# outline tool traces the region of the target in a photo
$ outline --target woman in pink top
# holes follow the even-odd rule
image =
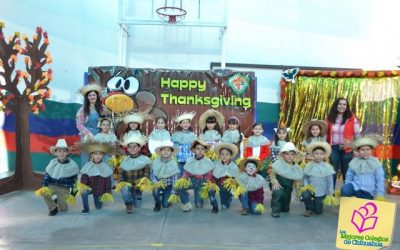
[[[342,175],[343,181],[345,178],[349,163],[352,158],[352,144],[355,138],[359,135],[360,127],[359,123],[355,115],[351,111],[346,98],[340,97],[334,101],[331,107],[330,111],[327,118],[328,128],[327,137],[327,141],[332,147],[332,152],[330,156],[330,161],[334,168],[335,172],[333,176],[334,180],[334,188],[336,184],[337,172],[340,169]]]

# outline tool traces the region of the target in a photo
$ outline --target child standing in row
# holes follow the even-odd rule
[[[333,188],[333,177],[334,171],[332,166],[323,161],[328,158],[331,153],[331,148],[329,144],[325,142],[313,142],[307,146],[306,149],[308,155],[312,156],[313,160],[306,165],[303,171],[304,172],[303,183],[303,187],[311,186],[314,191],[308,190],[301,193],[302,197],[305,204],[306,210],[304,214],[305,217],[309,217],[314,214],[321,214],[323,207],[323,201],[325,197],[329,196],[333,196],[334,189]]]
[[[262,162],[269,156],[270,150],[270,142],[266,137],[262,135],[264,131],[263,128],[262,123],[257,122],[253,124],[252,129],[252,134],[253,135],[248,138],[244,153],[244,157],[246,158],[250,157],[259,158]]]
[[[120,184],[127,184],[122,186],[121,191],[122,195],[126,208],[126,213],[130,214],[133,213],[133,207],[137,208],[141,208],[142,192],[136,185],[136,181],[144,177],[149,178],[150,176],[150,171],[151,161],[148,157],[141,154],[140,151],[141,147],[145,144],[144,137],[140,135],[136,134],[137,135],[132,135],[125,138],[122,144],[127,148],[127,155],[121,163]]]
[[[194,194],[194,203],[197,208],[201,208],[204,202],[200,195],[200,190],[203,185],[206,181],[212,181],[213,177],[212,172],[214,168],[214,163],[208,158],[204,156],[210,148],[210,146],[204,142],[199,140],[195,140],[192,144],[190,148],[194,153],[193,157],[189,158],[184,167],[184,172],[182,178],[190,180],[191,186],[187,189],[180,190],[180,196],[182,204],[182,211],[186,212],[191,211],[192,207],[189,201],[189,196],[188,189],[193,188]],[[218,213],[218,205],[214,194],[209,194],[210,200],[211,205],[212,204],[213,208],[212,213]]]
[[[96,209],[101,209],[103,204],[104,197],[111,196],[111,177],[113,173],[110,167],[103,160],[103,155],[114,152],[109,144],[107,144],[96,142],[89,143],[83,144],[83,150],[90,154],[90,161],[84,165],[81,171],[81,177],[79,185],[83,186],[81,193],[82,197],[83,207],[82,214],[89,214],[89,208],[88,195],[93,194],[94,202]]]
[[[215,144],[216,144],[221,141],[221,128],[224,123],[224,119],[223,114],[213,109],[209,109],[200,116],[199,121],[199,127],[202,131],[199,136],[199,139],[205,142],[213,149]]]
[[[236,117],[230,117],[228,120],[228,128],[224,133],[221,140],[222,142],[234,144],[238,147],[236,148],[240,148],[240,144],[242,141],[244,137],[240,129],[240,123],[238,118]]]
[[[301,155],[293,143],[287,142],[282,148],[278,158],[272,165],[272,169],[270,175],[270,181],[272,185],[272,196],[271,205],[272,211],[271,213],[272,217],[280,217],[280,212],[289,212],[290,207],[291,195],[293,188],[293,184],[296,184],[296,189],[300,188],[303,176],[303,172],[300,166],[296,162],[295,164],[295,159],[300,157]]]
[[[354,148],[357,152],[358,156],[352,159],[349,164],[349,168],[346,175],[345,183],[341,189],[341,196],[356,196],[357,198],[368,199],[374,199],[382,200],[384,193],[384,171],[381,162],[377,158],[372,156],[372,150],[376,148],[377,142],[376,140],[367,136],[359,137],[354,143]]]
[[[155,126],[153,130],[150,134],[148,138],[148,142],[149,150],[152,155],[156,154],[155,149],[161,145],[171,142],[171,135],[168,130],[167,125],[167,118],[165,117],[157,117],[155,121]]]
[[[232,160],[237,156],[238,152],[238,148],[234,144],[228,143],[218,143],[214,149],[216,154],[220,160],[215,162],[215,167],[213,171],[213,175],[220,190],[219,194],[220,194],[221,209],[228,209],[230,206],[232,200],[232,196],[231,192],[224,187],[224,183],[227,178],[237,178],[239,171],[238,166]]]
[[[169,207],[168,199],[169,199],[171,194],[176,192],[173,188],[176,182],[180,172],[176,161],[172,158],[177,154],[178,150],[177,148],[173,146],[172,142],[166,142],[165,144],[161,145],[154,150],[159,157],[154,160],[152,164],[150,176],[153,183],[155,183],[156,187],[153,191],[153,195],[155,202],[155,206],[153,211],[157,212],[160,211],[161,207],[165,208]],[[156,184],[161,182],[164,185],[158,185]]]
[[[71,191],[73,186],[76,182],[79,171],[78,165],[70,158],[68,157],[69,149],[68,145],[64,139],[58,139],[56,145],[50,147],[50,153],[57,157],[50,161],[46,168],[42,183],[44,187],[46,187],[52,192],[42,195],[48,207],[49,212],[48,215],[52,216],[56,215],[59,211],[65,212],[68,208],[66,198]],[[57,204],[52,198],[52,194],[56,194],[57,198]]]
[[[239,167],[241,172],[237,178],[237,182],[247,191],[239,196],[242,206],[241,215],[247,215],[249,212],[253,214],[260,214],[263,212],[264,188],[267,184],[265,180],[261,175],[256,173],[261,170],[262,166],[262,162],[255,158],[246,158],[239,163]],[[259,208],[261,205],[261,209]]]
[[[176,132],[172,135],[171,139],[174,145],[178,148],[178,152],[176,156],[178,162],[178,166],[180,170],[180,176],[183,172],[183,168],[188,158],[192,157],[192,153],[190,149],[191,145],[197,138],[196,134],[194,134],[190,124],[196,113],[192,112],[190,113],[184,113],[179,115],[175,117],[175,120],[178,125],[176,129]]]
[[[117,138],[115,134],[113,133],[112,128],[112,122],[111,118],[103,117],[99,119],[98,127],[101,129],[101,132],[95,135],[94,140],[95,142],[110,144],[111,148],[116,149]],[[104,155],[103,157],[103,161],[108,164],[112,169],[114,167],[107,162],[110,158],[110,156],[108,155]]]
[[[302,128],[302,134],[306,136],[305,137],[301,144],[305,149],[309,144],[310,144],[314,142],[326,142],[327,124],[324,120],[321,120],[313,119],[310,121],[305,123]],[[312,156],[308,154],[306,150],[306,154],[305,158],[307,161],[312,160]]]
[[[277,159],[277,157],[282,147],[288,142],[289,142],[289,130],[291,129],[287,128],[283,127],[284,128],[276,128],[274,129],[275,133],[275,137],[274,140],[271,145],[271,158],[272,162],[275,162]]]

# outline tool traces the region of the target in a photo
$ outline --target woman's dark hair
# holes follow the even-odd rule
[[[286,135],[285,141],[287,142],[291,141],[289,139],[289,133],[287,129],[288,128],[283,127],[285,128],[277,128],[277,130],[274,137],[276,138],[274,140],[275,146],[278,146],[278,141],[280,140],[278,136],[278,133],[282,131],[285,132],[286,132],[287,136]]]
[[[321,126],[317,124],[314,124],[310,126],[308,131],[307,132],[306,137],[306,141],[307,143],[311,143],[311,142],[313,135],[311,133],[311,128],[315,126],[318,126],[320,130],[320,135],[322,131],[322,130]]]
[[[96,112],[100,115],[102,111],[102,107],[100,99],[100,96],[98,92],[94,91],[89,91],[89,92],[85,94],[84,101],[84,116],[87,117],[89,115],[90,111],[90,103],[88,99],[88,95],[93,92],[96,93],[97,97],[94,108],[95,108]]]
[[[208,124],[215,123],[214,130],[215,130],[221,135],[222,135],[220,126],[219,125],[215,116],[208,116],[206,120],[206,124]],[[208,130],[207,125],[203,130],[203,134]]]
[[[341,100],[345,100],[347,104],[345,112],[343,114],[342,126],[352,115],[352,113],[350,110],[349,103],[347,99],[342,97],[340,97],[335,100],[330,109],[327,119],[329,122],[334,123],[336,122],[336,117],[337,119],[338,112],[337,108],[339,103]]]
[[[182,121],[180,121],[178,126],[176,127],[176,131],[183,131],[182,127],[180,125],[181,122],[184,121],[183,119]],[[193,128],[191,126],[190,128],[189,126],[188,131],[193,132]],[[189,121],[190,123],[190,120]]]
[[[131,131],[130,125],[131,123],[135,123],[137,122],[132,122],[128,124],[125,131],[125,134],[129,132],[130,131]],[[137,123],[138,126],[136,130],[140,131],[141,134],[143,134],[142,129],[141,131],[141,127],[139,123]]]
[[[165,129],[168,130],[167,119],[166,117],[160,116],[161,117],[157,117],[155,120],[155,121],[157,124],[158,120],[162,119],[164,121],[165,125]],[[156,124],[155,125],[156,128]]]
[[[234,117],[231,117],[228,121],[228,125],[233,124],[238,125],[237,129],[238,129],[239,133],[240,137],[239,135],[239,140],[237,144],[240,144],[242,141],[243,140],[241,130],[240,124],[238,118]]]

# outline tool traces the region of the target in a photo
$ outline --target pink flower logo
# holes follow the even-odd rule
[[[377,210],[377,206],[372,202],[368,202],[357,210],[354,210],[352,216],[351,223],[355,226],[359,233],[364,232],[364,231],[374,229],[377,222],[378,218],[377,216],[373,216],[376,214]]]

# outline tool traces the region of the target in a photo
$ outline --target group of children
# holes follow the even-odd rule
[[[252,128],[253,135],[248,138],[244,147],[239,147],[244,138],[240,130],[240,121],[235,117],[228,119],[228,128],[223,134],[221,128],[224,123],[224,116],[216,110],[208,110],[199,118],[199,126],[202,131],[199,137],[194,134],[190,124],[196,113],[184,113],[173,118],[178,125],[177,130],[172,136],[168,133],[166,118],[156,118],[154,131],[146,138],[140,130],[140,126],[144,121],[144,114],[137,113],[126,116],[123,120],[127,126],[127,131],[119,143],[126,152],[120,164],[119,179],[114,192],[121,192],[127,214],[131,214],[134,208],[140,208],[143,192],[152,192],[155,203],[153,211],[157,212],[175,203],[182,202],[182,211],[187,212],[193,210],[188,190],[193,189],[195,208],[202,208],[205,200],[209,200],[212,207],[212,213],[218,213],[219,207],[216,196],[220,195],[221,209],[229,209],[233,198],[238,198],[242,205],[241,215],[264,213],[264,190],[269,186],[272,192],[271,205],[271,216],[280,218],[280,213],[289,211],[293,187],[296,189],[296,196],[304,202],[306,209],[304,216],[308,217],[322,212],[323,205],[335,205],[337,197],[334,197],[333,178],[334,170],[327,160],[332,149],[325,140],[326,122],[314,119],[303,126],[303,132],[306,136],[302,144],[306,153],[301,153],[289,139],[287,128],[277,128],[275,138],[272,144],[263,134],[262,123],[255,123]],[[73,200],[74,196],[81,195],[83,206],[82,214],[90,213],[88,197],[92,193],[96,209],[100,209],[105,201],[113,200],[112,195],[113,171],[105,157],[116,156],[117,137],[110,132],[112,121],[107,118],[101,118],[99,122],[101,133],[97,134],[94,141],[82,144],[82,150],[90,155],[90,161],[79,170],[77,164],[68,157],[68,147],[63,139],[58,140],[57,144],[50,149],[56,157],[47,165],[42,187],[37,193],[43,196],[51,216],[67,209],[67,203]],[[384,171],[378,159],[372,156],[372,151],[376,146],[376,141],[369,137],[360,137],[354,143],[354,150],[359,153],[352,161],[341,192],[341,196],[353,196],[369,199],[383,196]],[[152,155],[145,155],[142,149],[147,145]],[[302,160],[306,162],[304,167],[297,163]],[[265,174],[260,172],[269,167]],[[57,196],[56,200],[51,199],[53,195]],[[244,158],[239,158],[241,152]],[[272,163],[266,167],[267,162]]]

